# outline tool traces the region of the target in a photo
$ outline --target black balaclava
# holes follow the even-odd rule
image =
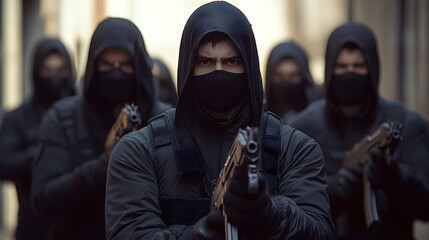
[[[39,41],[39,42],[35,49],[33,71],[33,87],[34,85],[33,100],[34,104],[47,108],[55,101],[67,96],[75,95],[75,83],[72,65],[70,57],[65,47],[60,40],[52,38],[46,38]],[[44,60],[50,53],[57,53],[63,57],[68,73],[65,78],[61,78],[58,74],[54,74],[48,77],[40,77],[40,71]]]
[[[188,20],[183,31],[180,47],[178,69],[178,93],[179,97],[175,117],[176,132],[179,143],[179,148],[191,153],[192,149],[198,148],[210,172],[215,174],[219,173],[223,161],[239,128],[249,125],[257,126],[263,110],[263,92],[259,64],[259,60],[254,35],[250,23],[241,11],[229,3],[222,1],[216,1],[204,5],[195,10]],[[200,43],[204,36],[213,32],[219,32],[225,34],[235,46],[241,55],[245,72],[244,76],[248,86],[248,100],[234,114],[230,121],[218,122],[210,121],[208,114],[204,115],[198,105],[198,99],[194,78],[194,68]]]
[[[306,53],[299,45],[292,41],[288,41],[279,44],[273,48],[269,56],[266,67],[265,86],[267,110],[277,113],[278,105],[281,103],[287,103],[293,106],[295,110],[299,111],[306,107],[310,103],[320,98],[320,95],[317,89],[310,72],[308,62],[308,58]],[[280,62],[288,58],[295,60],[299,65],[303,79],[303,83],[299,84],[282,83],[278,86],[274,86],[273,82],[273,76],[275,69]]]
[[[91,135],[95,144],[96,150],[98,152],[102,151],[105,139],[117,116],[113,114],[118,102],[132,101],[138,105],[143,122],[147,122],[154,103],[158,97],[156,93],[155,82],[151,72],[152,66],[152,61],[146,50],[143,38],[138,28],[129,20],[118,18],[107,18],[98,25],[92,37],[89,50],[88,58],[84,80],[84,91],[85,113],[86,122]],[[107,72],[99,72],[97,69],[97,60],[103,51],[112,47],[121,48],[129,52],[133,59],[134,74],[127,74],[115,68]],[[113,90],[112,86],[117,86],[116,82],[117,78],[123,80],[125,84]],[[114,95],[107,98],[106,95]],[[108,79],[110,81],[103,82]],[[133,96],[127,97],[132,94]]]
[[[164,102],[170,104],[175,107],[177,104],[177,93],[174,81],[168,68],[164,63],[164,62],[159,59],[157,59],[153,58],[153,63],[159,68],[155,71],[159,71],[160,76],[156,76],[156,77],[159,82],[159,99]]]
[[[194,76],[193,83],[197,98],[197,102],[201,111],[208,110],[219,113],[224,113],[235,109],[236,112],[240,111],[241,105],[247,100],[248,92],[246,73],[234,73],[223,70],[217,70],[198,76]],[[228,119],[225,121],[229,121],[232,119]],[[220,120],[213,120],[216,121]]]
[[[368,119],[373,114],[378,98],[379,68],[379,63],[377,51],[376,41],[374,36],[370,29],[364,25],[351,22],[336,28],[329,37],[326,51],[325,80],[325,84],[327,104],[327,110],[337,117],[344,118],[339,107],[340,102],[345,103],[349,100],[349,103],[355,103],[359,98],[362,105],[360,112],[351,119],[361,120]],[[363,53],[368,69],[368,76],[362,76],[351,73],[347,73],[340,75],[335,75],[334,70],[336,63],[337,56],[341,50],[347,43],[355,44]],[[362,80],[360,88],[367,88],[367,95],[359,94],[358,91],[352,92],[346,92],[354,90],[349,88],[344,90],[344,94],[340,93],[339,90],[334,88],[340,88],[339,84],[332,85],[333,81],[343,80],[347,77],[350,82]],[[351,96],[347,99],[343,96],[347,94]],[[369,79],[368,83],[364,83],[365,78]]]

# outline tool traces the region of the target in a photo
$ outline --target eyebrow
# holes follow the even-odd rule
[[[104,59],[100,59],[100,63],[107,64],[112,64],[112,63]]]
[[[238,59],[236,58],[241,59],[241,57],[237,55],[236,55],[234,56],[233,56],[225,58],[227,60],[234,59]]]
[[[118,62],[121,64],[132,64],[133,62],[133,60],[131,59],[127,60]]]
[[[119,64],[128,64],[133,63],[133,60],[132,59],[128,59],[130,60],[119,61]],[[115,63],[113,62],[108,61],[106,60],[102,59],[101,58],[100,63],[105,64],[112,65]]]
[[[198,53],[197,58],[198,59],[214,59],[212,58],[207,56],[199,55]]]
[[[336,62],[335,66],[340,66],[343,67],[348,65],[345,63],[340,63]]]

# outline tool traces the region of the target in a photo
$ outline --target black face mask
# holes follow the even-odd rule
[[[44,98],[49,102],[53,102],[57,100],[70,94],[70,89],[67,88],[68,79],[66,78],[62,78],[58,75],[57,74],[47,77],[41,77],[36,83],[36,89],[40,95]]]
[[[300,110],[301,106],[306,106],[307,102],[305,95],[305,86],[304,82],[296,84],[292,83],[285,79],[278,83],[274,83],[270,86],[271,90],[270,90],[272,95],[271,97],[276,104],[284,104],[292,106],[298,110]]]
[[[204,108],[219,113],[224,113],[239,105],[246,97],[249,91],[248,88],[245,73],[233,73],[221,70],[217,70],[203,75],[195,76],[194,75],[195,87],[199,105]]]
[[[97,71],[95,78],[94,85],[95,91],[101,96],[95,96],[102,99],[99,100],[105,101],[109,104],[120,104],[134,101],[137,89],[137,82],[135,78],[134,74],[128,74],[117,68],[112,68],[114,69],[104,72]]]
[[[332,99],[340,104],[349,105],[354,105],[359,104],[364,102],[365,98],[370,96],[371,81],[368,75],[361,75],[354,72],[347,72],[340,75],[334,75],[332,79],[331,88]]]

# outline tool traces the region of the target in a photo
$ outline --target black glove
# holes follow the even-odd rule
[[[371,149],[371,159],[369,164],[368,173],[368,177],[371,183],[375,187],[384,189],[396,187],[400,180],[399,173],[398,165],[398,161],[389,155],[385,154],[382,150],[375,148]]]
[[[206,216],[201,219],[196,223],[194,225],[192,231],[192,235],[191,240],[212,240],[225,239],[224,219],[222,210],[216,210],[211,212]]]
[[[247,168],[243,168],[234,172],[234,177],[231,181],[227,191],[224,196],[224,210],[228,221],[236,225],[240,228],[244,228],[264,231],[268,224],[272,224],[275,222],[272,218],[275,210],[272,203],[269,195],[265,189],[265,179],[263,175],[259,173],[258,176],[258,192],[254,194],[250,194],[248,191]]]
[[[363,182],[362,177],[363,169],[361,165],[353,165],[353,166],[342,168],[336,173],[333,183],[332,190],[335,196],[338,200],[345,201],[349,201],[353,199],[356,199],[358,195],[362,193],[362,188]]]

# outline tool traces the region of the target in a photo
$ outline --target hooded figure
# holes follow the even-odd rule
[[[53,217],[54,223],[51,234],[53,239],[105,239],[104,214],[104,203],[105,181],[108,158],[104,147],[107,136],[119,112],[125,103],[137,103],[143,122],[166,109],[166,105],[161,105],[157,98],[154,80],[151,73],[152,62],[145,49],[143,38],[137,27],[128,20],[116,18],[108,18],[99,24],[93,35],[90,46],[84,82],[83,94],[58,102],[48,111],[43,120],[40,130],[39,141],[41,147],[33,171],[32,199],[36,210],[40,215]]]
[[[54,101],[74,94],[74,79],[73,70],[69,54],[63,44],[57,39],[47,39],[40,40],[35,49],[33,67],[33,93],[31,98],[26,100],[20,107],[5,115],[0,133],[0,179],[13,181],[16,186],[19,204],[18,223],[16,234],[16,240],[27,239],[46,239],[47,234],[48,222],[46,219],[36,216],[32,209],[30,200],[31,178],[31,169],[32,161],[35,157],[37,152],[37,137],[39,126],[45,113]]]
[[[223,239],[225,234],[221,209],[210,212],[210,196],[238,130],[247,126],[259,126],[260,140],[267,143],[260,148],[267,150],[269,140],[275,153],[270,155],[264,151],[261,170],[259,191],[254,194],[241,191],[244,179],[236,176],[233,186],[224,195],[224,209],[230,221],[238,226],[241,239],[302,239],[309,238],[328,239],[334,236],[326,190],[323,157],[317,143],[300,132],[282,124],[281,120],[263,112],[263,94],[256,43],[250,23],[240,10],[228,3],[217,1],[201,6],[190,17],[183,31],[179,55],[178,82],[179,99],[177,107],[151,120],[150,125],[121,139],[112,154],[108,170],[106,197],[106,223],[108,239]],[[272,195],[265,189],[265,177],[267,181],[267,187]],[[269,170],[267,158],[272,160]]]
[[[159,99],[163,102],[170,104],[175,107],[177,103],[177,94],[175,85],[172,77],[170,72],[168,68],[164,63],[164,62],[158,59],[153,59],[154,65],[152,72],[157,79],[158,80],[159,88]]]
[[[364,25],[352,22],[341,26],[334,30],[329,38],[326,53],[325,83],[326,99],[319,100],[293,118],[288,123],[311,136],[321,145],[326,161],[326,169],[328,176],[329,191],[332,212],[340,238],[349,239],[412,239],[412,224],[414,219],[428,220],[428,210],[429,188],[427,179],[429,175],[428,148],[429,138],[427,124],[417,113],[406,110],[400,103],[385,100],[378,95],[379,75],[379,65],[375,38],[372,32]],[[394,160],[389,162],[387,157],[377,148],[372,149],[368,172],[368,177],[376,193],[381,224],[376,224],[368,230],[365,223],[362,190],[362,178],[363,170],[361,164],[342,168],[342,163],[347,151],[351,150],[356,143],[366,136],[372,134],[384,121],[395,120],[402,124],[402,138],[392,155]]]
[[[277,114],[285,120],[287,118],[307,107],[310,103],[320,98],[320,94],[317,87],[314,82],[309,69],[307,53],[297,44],[294,42],[290,41],[279,44],[273,48],[268,59],[266,70],[265,86],[266,96],[266,109]],[[279,70],[278,68],[289,63],[289,66],[287,70]],[[291,63],[285,62],[290,61]]]

